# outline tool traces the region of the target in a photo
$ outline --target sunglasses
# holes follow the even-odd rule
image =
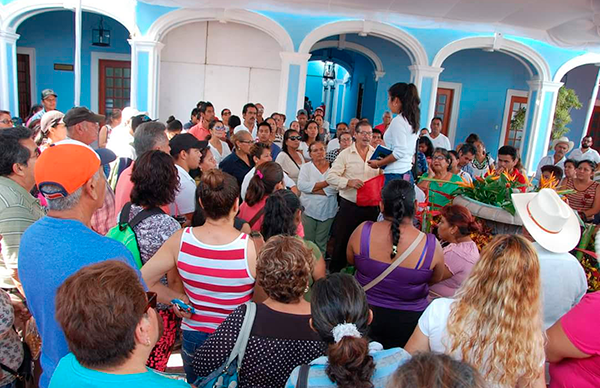
[[[226,128],[223,126],[216,126],[215,125],[214,130],[219,131],[224,131]]]
[[[146,306],[145,311],[146,313],[150,308],[155,309],[157,305],[157,293],[153,292],[146,292],[148,302]]]
[[[291,136],[290,135],[289,140],[293,140],[293,141],[297,140],[298,141],[302,140],[302,137],[300,136]]]

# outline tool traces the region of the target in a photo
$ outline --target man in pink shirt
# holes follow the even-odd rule
[[[148,122],[139,126],[135,132],[133,146],[137,156],[141,156],[145,152],[153,150],[159,150],[169,154],[170,150],[169,142],[165,132],[165,124],[158,122]],[[130,180],[134,163],[122,172],[118,180],[115,190],[115,216],[117,216],[125,204],[131,201],[130,195],[134,185]]]
[[[211,102],[200,102],[198,107],[200,114],[200,121],[187,132],[192,134],[199,140],[206,140],[206,139],[210,133],[208,129],[209,124],[213,120],[215,116],[214,107]]]
[[[390,112],[391,111],[385,111],[382,118],[383,122],[375,127],[374,129],[380,130],[383,135],[388,128],[392,120],[392,116]]]

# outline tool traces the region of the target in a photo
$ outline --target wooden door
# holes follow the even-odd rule
[[[509,115],[507,122],[506,135],[504,141],[504,145],[509,145],[513,146],[518,149],[520,149],[524,134],[524,128],[511,129],[511,122],[514,117],[522,108],[527,109],[528,99],[527,97],[515,96],[511,96]]]
[[[434,117],[440,117],[443,123],[441,133],[448,136],[449,127],[451,116],[454,94],[454,90],[445,88],[438,88],[437,91],[435,112]]]
[[[115,108],[122,109],[130,105],[131,69],[131,61],[101,60],[99,62],[99,114],[106,114]]]
[[[591,117],[590,122],[588,127],[587,136],[593,136],[593,148],[597,150],[600,146],[600,106],[595,106]]]
[[[25,119],[28,115],[31,108],[31,95],[30,62],[30,56],[27,54],[17,54],[17,66],[18,86],[18,90],[19,112],[12,112],[13,114]]]

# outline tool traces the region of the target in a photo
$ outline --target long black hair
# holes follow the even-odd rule
[[[275,192],[268,197],[265,206],[264,220],[261,229],[261,234],[266,242],[271,236],[278,235],[282,235],[295,236],[297,232],[297,226],[295,223],[295,216],[297,211],[303,209],[299,197],[288,189],[282,189]]]
[[[318,280],[312,287],[311,306],[312,325],[322,340],[328,344],[327,354],[328,358],[328,365],[326,369],[327,376],[340,388],[369,388],[373,387],[371,379],[375,369],[375,365],[372,357],[369,353],[369,343],[367,337],[370,315],[370,311],[364,290],[351,275],[340,273],[335,273]],[[354,324],[362,337],[344,336],[336,343],[333,334],[333,329],[340,324]]]
[[[282,167],[278,163],[270,161],[262,164],[256,168],[254,176],[250,180],[245,197],[244,199],[249,206],[253,206],[261,201],[266,196],[271,195],[274,191],[277,185],[283,181],[284,175]]]
[[[392,251],[390,255],[392,260],[397,254],[397,248],[400,237],[400,225],[405,218],[412,218],[415,213],[415,196],[414,185],[407,181],[403,180],[392,180],[382,189],[383,215],[392,219],[390,230],[392,238]]]
[[[398,98],[402,104],[401,113],[411,126],[412,126],[414,135],[418,132],[420,127],[420,100],[416,86],[412,83],[408,84],[404,83],[396,83],[389,88],[388,92],[389,96],[392,100]]]
[[[434,151],[434,147],[429,137],[425,136],[418,138],[418,143],[419,145],[424,144],[427,148],[427,149],[424,153],[425,156],[429,158],[433,156]]]

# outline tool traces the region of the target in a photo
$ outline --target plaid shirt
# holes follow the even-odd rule
[[[116,212],[115,206],[116,206],[115,196],[107,181],[106,186],[106,192],[103,206],[97,210],[93,215],[91,221],[91,226],[93,230],[102,235],[105,235],[112,227],[116,225],[117,221],[115,216]]]
[[[330,166],[335,160],[341,151],[339,148],[338,148],[328,152],[327,153],[325,157],[325,159],[329,162]]]

